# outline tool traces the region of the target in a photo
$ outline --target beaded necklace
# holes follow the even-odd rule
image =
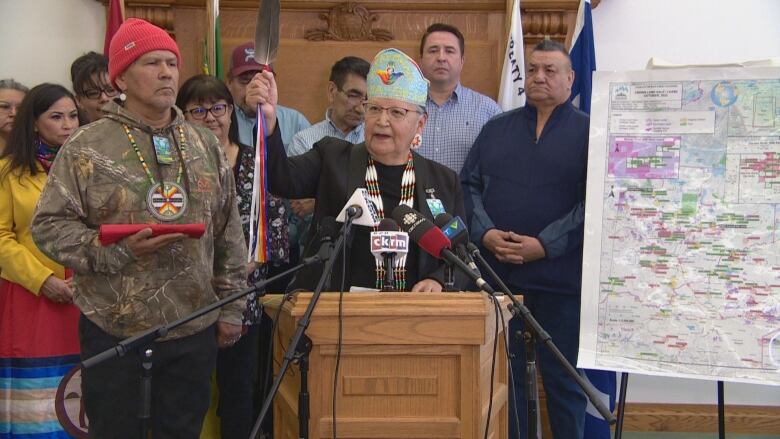
[[[369,198],[375,205],[377,209],[377,215],[380,220],[385,217],[384,209],[380,191],[377,170],[373,160],[369,155],[365,178],[365,183]],[[413,156],[410,151],[401,181],[401,193],[399,204],[403,204],[413,208],[414,200],[415,176]],[[406,282],[406,271],[405,267],[406,259],[406,254],[396,257],[394,267],[391,268],[394,270],[395,288],[399,291],[404,291]],[[383,259],[376,259],[376,288],[380,289],[383,287],[385,270]],[[378,231],[378,225],[374,225],[374,231]]]
[[[162,221],[173,221],[181,217],[186,209],[188,200],[186,190],[180,185],[184,171],[184,153],[186,145],[186,140],[184,130],[181,125],[176,126],[180,140],[178,149],[180,161],[175,183],[164,182],[160,165],[158,164],[159,184],[154,178],[145,159],[142,154],[130,129],[126,124],[122,124],[129,141],[139,160],[146,174],[151,186],[146,198],[147,208],[154,217]]]

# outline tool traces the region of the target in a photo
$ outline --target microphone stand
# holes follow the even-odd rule
[[[282,381],[292,362],[296,360],[296,356],[300,357],[299,364],[308,371],[308,354],[311,348],[311,340],[304,333],[310,323],[312,315],[328,277],[339,254],[343,249],[346,239],[349,234],[354,220],[362,212],[347,209],[345,223],[342,232],[334,244],[332,253],[326,262],[321,276],[316,286],[306,310],[297,325],[296,330],[287,346],[279,371],[264,401],[260,412],[248,439],[256,439],[262,423],[271,408],[274,397],[278,392]],[[308,438],[309,407],[308,402],[308,384],[302,382],[299,403],[299,438]],[[308,377],[302,371],[301,380]]]
[[[454,268],[452,262],[446,261],[447,262],[444,268],[444,279],[443,292],[455,292],[455,281]]]
[[[384,274],[383,283],[381,291],[386,292],[396,291],[395,284],[394,273],[396,256],[396,252],[386,252],[382,253],[384,268]]]
[[[81,364],[82,368],[87,369],[98,365],[110,359],[124,356],[132,350],[138,350],[141,354],[142,360],[139,409],[140,431],[139,433],[142,439],[147,439],[151,414],[151,399],[152,389],[151,385],[154,349],[152,343],[157,339],[165,336],[172,330],[249,294],[262,289],[267,285],[299,270],[308,265],[322,261],[319,255],[306,259],[300,264],[266,280],[258,282],[249,287],[195,311],[189,315],[168,324],[157,326],[137,335],[129,337],[121,341],[115,346],[84,360]]]
[[[536,393],[537,389],[536,372],[536,356],[535,349],[537,340],[541,340],[546,348],[552,353],[558,363],[562,365],[568,374],[583,390],[589,400],[605,420],[611,425],[615,424],[616,418],[597,396],[595,390],[581,376],[563,355],[554,343],[549,335],[535,319],[528,308],[518,300],[483,257],[477,246],[472,243],[468,243],[467,247],[472,256],[476,258],[493,279],[498,283],[501,289],[510,299],[512,303],[508,305],[511,313],[515,316],[520,315],[525,323],[525,329],[522,334],[526,350],[526,375],[525,394],[527,402],[527,435],[529,439],[537,437],[537,426]]]

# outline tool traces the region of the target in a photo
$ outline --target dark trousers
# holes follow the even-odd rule
[[[217,358],[217,371],[216,375],[219,391],[219,401],[217,413],[220,418],[221,438],[226,439],[234,438],[243,439],[249,437],[254,421],[253,403],[255,390],[254,376],[258,355],[258,350],[260,341],[258,325],[252,325],[234,346],[219,350]]]
[[[151,414],[151,427],[154,439],[199,439],[202,423],[210,402],[210,376],[215,366],[217,351],[214,325],[194,335],[170,341],[154,343]],[[138,419],[140,398],[141,359],[137,352],[129,352],[124,357],[111,359],[94,367],[82,370],[82,389],[86,412],[89,420],[89,437],[103,439],[136,439],[140,437],[140,424]],[[82,360],[115,346],[121,340],[108,334],[82,315],[79,324],[79,330]]]
[[[537,364],[542,376],[551,428],[555,439],[583,439],[587,401],[585,393],[567,373],[547,348],[537,341]],[[524,303],[538,322],[549,334],[566,359],[575,367],[578,353],[580,312],[580,295],[573,295],[534,293],[524,292]],[[510,402],[509,438],[518,439],[513,409],[518,412],[520,438],[526,438],[526,422],[536,422],[527,418],[527,406],[524,393],[525,383],[525,350],[524,343],[513,335],[524,327],[521,317],[515,317],[510,322],[510,351],[514,356],[512,367],[517,402],[516,407]]]

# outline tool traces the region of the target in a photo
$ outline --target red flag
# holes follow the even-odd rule
[[[124,21],[124,0],[109,0],[106,24],[106,30],[104,44],[104,55],[108,58],[111,39]]]

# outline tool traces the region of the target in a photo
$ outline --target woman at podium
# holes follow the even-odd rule
[[[355,144],[329,137],[318,142],[305,154],[287,158],[276,123],[277,90],[273,76],[269,71],[255,76],[248,88],[247,100],[251,105],[259,104],[267,122],[268,173],[269,191],[277,196],[294,199],[315,198],[314,222],[320,225],[307,244],[304,256],[316,255],[322,243],[338,231],[327,225],[340,213],[356,189],[363,188],[379,219],[387,218],[398,205],[408,205],[432,221],[437,214],[446,213],[464,217],[463,198],[457,175],[449,168],[420,156],[413,150],[421,144],[421,134],[427,120],[425,106],[428,93],[428,83],[413,60],[397,49],[386,49],[376,54],[367,78],[367,99],[363,107],[365,114],[365,143]],[[354,226],[345,250],[336,262],[327,289],[336,290],[343,284],[345,289],[387,289],[382,275],[381,262],[371,254],[371,233],[378,227]],[[445,265],[411,244],[404,264],[396,269],[391,289],[398,291],[440,292],[445,284]],[[322,273],[322,265],[314,265],[301,271],[291,287],[313,289]],[[455,289],[462,288],[466,283],[456,276]],[[342,257],[346,257],[346,268],[342,279]]]

